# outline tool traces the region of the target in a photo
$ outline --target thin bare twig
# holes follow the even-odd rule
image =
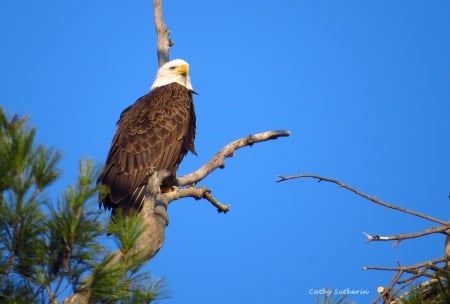
[[[227,213],[230,209],[230,205],[226,205],[222,204],[216,199],[212,196],[210,191],[206,191],[204,195],[204,198],[208,200],[212,205],[216,207],[219,213],[224,212],[222,213]]]
[[[423,231],[412,233],[403,234],[387,236],[373,235],[373,236],[365,232],[362,233],[367,237],[366,243],[367,242],[368,243],[372,241],[396,241],[394,245],[395,248],[402,240],[416,238],[431,234],[440,233],[448,234],[445,232],[450,229],[450,224],[449,224],[438,227],[434,228],[429,228]]]
[[[420,268],[425,268],[423,267],[429,268],[433,265],[435,265],[446,261],[446,257],[441,257],[439,258],[435,258],[435,259],[419,263],[413,265],[405,266],[390,267],[382,266],[365,266],[364,265],[363,270],[380,270],[393,271],[397,271],[401,270],[402,271],[411,272]]]
[[[403,272],[402,270],[399,270],[393,278],[390,283],[386,288],[382,287],[378,287],[378,291],[380,294],[377,298],[376,297],[372,303],[373,304],[379,303],[377,302],[383,299],[383,303],[391,303],[392,299],[393,299],[394,295],[393,289],[398,279],[402,276]]]
[[[286,176],[279,176],[279,179],[275,181],[280,182],[293,179],[306,178],[312,178],[316,179],[320,181],[325,181],[337,184],[341,187],[350,191],[364,198],[382,206],[392,209],[419,217],[443,225],[448,225],[449,223],[443,220],[432,217],[419,212],[414,211],[394,205],[388,203],[378,199],[365,193],[338,180],[317,175],[313,174],[298,174],[300,175]]]

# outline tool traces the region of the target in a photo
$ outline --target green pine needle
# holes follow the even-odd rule
[[[75,184],[67,188],[57,201],[47,197],[50,187],[61,176],[61,171],[58,167],[61,156],[59,151],[35,143],[36,128],[27,127],[27,118],[8,118],[0,107],[0,189],[0,303],[62,303],[66,296],[89,288],[89,303],[149,303],[162,295],[162,281],[153,282],[150,275],[141,269],[145,261],[139,253],[132,250],[137,239],[144,229],[143,221],[138,217],[123,218],[115,217],[113,223],[108,226],[105,219],[106,215],[98,210],[98,199],[99,189],[95,184],[100,168],[91,160],[81,161],[79,165],[79,177]],[[105,248],[106,232],[114,232],[117,249]]]

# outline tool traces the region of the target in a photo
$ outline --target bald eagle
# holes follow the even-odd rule
[[[133,209],[139,212],[143,206],[149,174],[152,172],[165,169],[171,174],[161,182],[163,187],[169,187],[176,186],[176,173],[179,165],[188,151],[196,154],[194,142],[196,127],[196,119],[192,95],[194,94],[189,75],[189,64],[180,58],[166,63],[159,68],[154,82],[149,93],[139,99],[123,111],[117,124],[117,129],[110,148],[103,171],[97,180],[97,184],[106,186],[110,190],[104,195],[100,195],[100,205],[109,210],[117,208],[122,209],[122,214],[127,215]]]

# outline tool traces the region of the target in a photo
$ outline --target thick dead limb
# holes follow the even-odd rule
[[[157,34],[157,54],[159,66],[161,66],[165,63],[169,61],[169,55],[170,49],[174,42],[169,38],[170,32],[167,26],[164,21],[163,17],[162,6],[162,0],[154,0],[154,18],[155,26]]]
[[[160,249],[164,243],[166,222],[166,217],[160,214],[159,207],[157,200],[160,192],[160,187],[162,180],[170,174],[169,172],[164,170],[155,172],[149,176],[147,193],[142,210],[137,216],[142,217],[144,228],[135,242],[134,247],[127,254],[130,256],[138,256],[145,260],[150,260]],[[74,294],[64,300],[64,304],[86,304],[92,302],[91,295],[91,290],[92,276],[87,276],[81,283],[79,287]],[[105,269],[111,269],[118,266],[124,256],[122,250],[116,250],[105,265]]]
[[[171,174],[166,170],[162,171],[157,171],[149,177],[147,193],[144,205],[139,215],[143,216],[144,223],[147,227],[142,234],[141,234],[136,242],[135,250],[145,254],[148,260],[152,258],[159,250],[163,246],[166,224],[167,226],[168,217],[166,213],[167,205],[163,205],[159,204],[158,196],[160,193],[160,188],[162,181]]]
[[[226,158],[234,156],[234,152],[238,149],[247,146],[251,146],[256,143],[271,140],[276,139],[280,137],[285,137],[290,135],[290,131],[285,130],[269,131],[256,134],[236,140],[230,143],[223,148],[209,161],[204,165],[194,172],[185,175],[177,179],[179,186],[191,185],[196,183],[200,181],[210,174],[213,171],[218,168],[224,168]]]

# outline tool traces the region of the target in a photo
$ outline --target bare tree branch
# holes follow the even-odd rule
[[[449,224],[434,228],[429,228],[423,231],[411,233],[403,234],[388,236],[373,235],[373,236],[365,232],[362,233],[367,237],[367,241],[366,242],[368,243],[372,241],[396,241],[393,246],[396,247],[400,242],[401,241],[407,239],[416,238],[431,234],[440,233],[447,234],[447,230],[449,230],[450,228],[450,224]]]
[[[290,131],[284,130],[278,130],[276,131],[270,131],[259,133],[254,135],[250,135],[246,137],[236,140],[230,143],[220,150],[210,161],[194,172],[185,175],[177,179],[179,187],[196,183],[203,179],[213,171],[218,168],[225,168],[225,159],[234,156],[235,151],[245,146],[251,146],[255,143],[276,139],[280,137],[285,137],[290,135]]]
[[[165,23],[163,18],[162,5],[162,0],[154,0],[153,4],[154,8],[154,18],[155,26],[157,34],[157,54],[159,66],[161,66],[165,63],[169,61],[169,54],[171,46],[175,43],[169,38],[170,31]]]
[[[169,174],[165,170],[155,172],[149,177],[147,194],[143,208],[139,215],[143,217],[146,228],[136,241],[133,252],[138,252],[145,255],[146,259],[151,259],[160,249],[163,245],[165,232],[165,228],[167,223],[166,213],[167,207],[171,202],[182,198],[189,197],[196,199],[206,199],[220,212],[227,213],[231,206],[222,204],[215,198],[211,194],[211,190],[205,187],[195,187],[179,188],[175,191],[164,193],[160,192],[161,181]],[[290,135],[290,131],[268,131],[239,139],[234,141],[227,145],[214,156],[211,160],[196,171],[178,179],[180,185],[194,184],[202,179],[216,169],[224,167],[224,159],[234,155],[234,151],[245,146],[250,146],[256,143],[271,140]],[[64,304],[87,304],[90,299],[90,291],[91,277],[87,276],[83,281],[80,288],[71,296],[64,300]],[[117,251],[109,264],[112,267],[120,261],[122,255],[121,250]]]
[[[388,286],[378,288],[379,292],[381,295],[372,302],[374,304],[381,300],[385,303],[390,303],[394,304],[399,302],[393,300],[396,298],[395,294],[400,290],[413,283],[417,279],[421,277],[426,277],[431,278],[431,280],[420,284],[426,286],[438,282],[439,272],[442,268],[438,267],[437,264],[446,262],[446,257],[438,258],[431,260],[408,266],[389,267],[381,266],[367,266],[363,267],[363,270],[372,270],[395,271],[396,275],[392,279]],[[401,279],[404,274],[411,274],[411,276],[401,280]],[[396,285],[404,285],[398,290],[394,290]],[[400,298],[404,297],[408,294],[404,294]]]
[[[226,158],[234,156],[234,152],[239,149],[246,146],[251,146],[256,143],[272,140],[276,139],[280,137],[285,137],[290,135],[290,131],[284,130],[277,130],[275,131],[268,131],[252,135],[238,139],[228,144],[217,153],[204,165],[194,172],[190,173],[178,178],[177,182],[179,186],[194,185],[203,179],[216,169],[219,168],[224,168]],[[211,190],[204,187],[194,187],[193,186],[186,188],[180,188],[173,192],[164,193],[159,195],[157,199],[168,205],[173,201],[185,197],[191,197],[197,199],[207,199],[211,204],[217,208],[218,212],[227,213],[230,209],[230,205],[224,205],[211,195]]]
[[[431,234],[438,233],[446,234],[447,236],[444,249],[445,257],[423,262],[409,266],[387,267],[379,266],[366,266],[362,268],[365,270],[380,270],[395,271],[396,273],[387,287],[379,287],[377,291],[381,294],[372,302],[374,304],[380,301],[391,304],[400,303],[402,298],[406,298],[411,291],[404,292],[398,297],[398,292],[413,284],[416,279],[423,277],[431,278],[432,279],[419,285],[419,289],[425,294],[433,296],[432,284],[441,284],[442,271],[446,271],[448,258],[450,255],[450,238],[449,234],[450,228],[450,223],[424,214],[387,203],[363,192],[338,180],[313,174],[300,174],[289,176],[279,176],[277,182],[300,178],[310,178],[317,179],[319,182],[324,181],[331,182],[364,198],[379,205],[437,223],[442,225],[438,227],[433,227],[419,232],[388,236],[372,235],[362,232],[367,238],[367,242],[376,241],[395,241],[394,247],[398,245],[402,240],[420,237]],[[403,279],[402,276],[406,274],[410,275]],[[400,285],[400,287],[394,290],[395,285]],[[441,263],[446,263],[441,267],[437,265]]]
[[[441,257],[439,258],[435,258],[435,259],[419,263],[407,266],[388,267],[384,266],[365,266],[364,265],[363,270],[375,270],[396,271],[402,271],[415,274],[418,272],[418,269],[425,268],[425,269],[429,269],[433,267],[433,265],[435,265],[446,261],[446,257]]]
[[[275,181],[280,182],[293,179],[306,178],[312,178],[316,179],[320,182],[321,181],[325,181],[337,184],[341,187],[350,191],[362,197],[375,203],[391,209],[397,210],[401,212],[413,215],[442,225],[448,225],[449,223],[443,220],[439,219],[414,211],[410,210],[394,205],[388,203],[378,199],[365,193],[338,180],[317,175],[313,174],[298,174],[300,175],[286,176],[279,176],[279,179]]]
[[[218,212],[227,213],[230,209],[230,205],[226,205],[221,203],[211,195],[211,190],[205,187],[190,187],[186,188],[179,188],[175,191],[161,194],[157,199],[168,205],[175,200],[187,197],[191,197],[197,200],[201,199],[205,199],[209,201],[212,205],[216,207]]]

